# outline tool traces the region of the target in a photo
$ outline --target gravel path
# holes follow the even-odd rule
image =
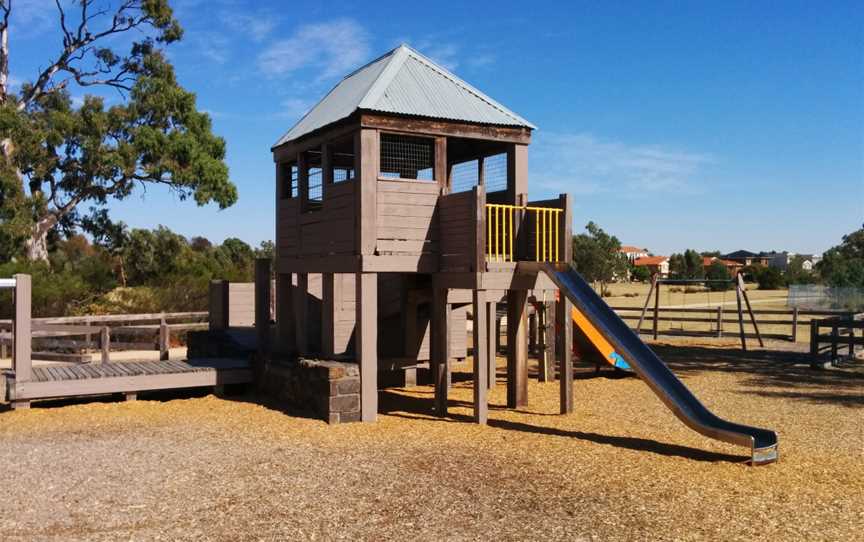
[[[588,371],[576,382],[576,414],[557,416],[558,385],[531,383],[528,409],[505,411],[503,383],[491,395],[490,425],[482,428],[465,421],[470,413],[470,382],[456,380],[450,419],[428,417],[432,391],[429,387],[383,392],[379,423],[329,426],[320,421],[299,418],[238,398],[204,397],[124,403],[96,402],[0,413],[0,484],[4,489],[0,528],[4,540],[169,540],[404,539],[423,540],[523,539],[612,540],[853,539],[860,536],[864,518],[864,371],[861,366],[817,373],[759,353],[749,355],[692,344],[685,348],[657,347],[691,388],[716,413],[739,422],[777,429],[781,439],[781,462],[764,468],[746,467],[742,450],[706,439],[682,426],[638,379],[593,377]]]

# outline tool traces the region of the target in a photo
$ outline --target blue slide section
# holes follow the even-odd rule
[[[770,463],[778,460],[778,440],[775,432],[730,422],[720,418],[707,409],[674,374],[668,367],[639,337],[596,293],[571,266],[564,264],[542,264],[542,269],[558,287],[561,291],[612,346],[616,352],[675,414],[688,427],[710,438],[750,448],[753,465]]]

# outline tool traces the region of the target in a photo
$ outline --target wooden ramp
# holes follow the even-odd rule
[[[32,367],[29,380],[16,382],[14,375],[6,376],[9,401],[16,407],[26,407],[30,400],[118,393],[132,394],[145,391],[218,386],[228,384],[248,383],[252,381],[252,372],[247,361],[240,359],[198,359],[190,361],[166,361],[119,362],[111,363]]]

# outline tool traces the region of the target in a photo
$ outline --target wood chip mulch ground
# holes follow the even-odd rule
[[[708,408],[731,420],[777,430],[781,445],[781,462],[767,467],[748,468],[743,450],[706,439],[684,427],[637,378],[596,377],[590,368],[582,368],[576,383],[576,413],[558,416],[558,384],[531,383],[528,408],[506,411],[503,382],[492,393],[489,427],[469,424],[471,392],[467,374],[456,373],[449,419],[429,417],[433,392],[426,386],[381,392],[381,416],[377,424],[327,425],[321,421],[290,416],[243,398],[189,397],[121,403],[96,402],[0,413],[0,484],[3,506],[0,525],[3,540],[314,540],[319,539],[496,540],[861,540],[864,532],[864,367],[860,364],[818,373],[785,359],[785,354],[748,353],[706,345],[656,346],[658,350]]]

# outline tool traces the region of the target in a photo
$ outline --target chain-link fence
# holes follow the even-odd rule
[[[855,311],[864,311],[864,288],[846,287],[830,287],[822,285],[790,285],[788,291],[787,306],[791,308],[810,309],[831,309]]]

